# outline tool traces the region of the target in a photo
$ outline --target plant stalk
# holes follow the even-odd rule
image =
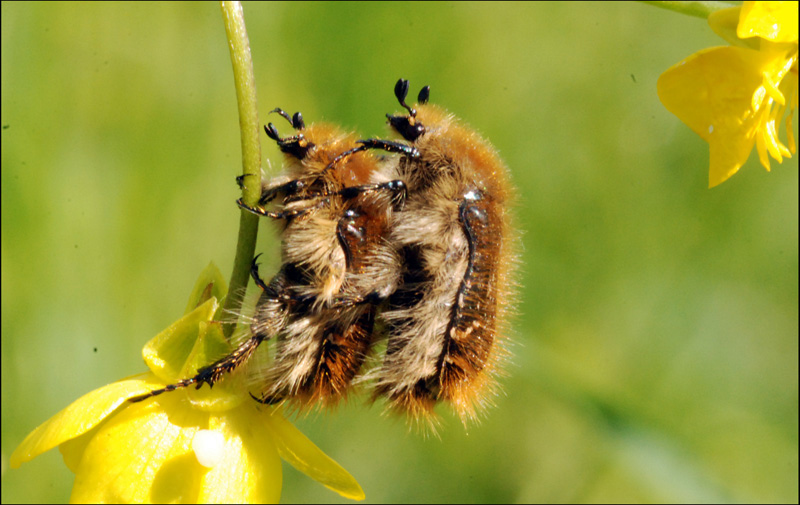
[[[259,140],[259,124],[257,106],[256,88],[249,41],[246,29],[241,3],[237,1],[221,1],[221,7],[232,63],[239,115],[242,153],[242,200],[249,205],[255,205],[260,197],[261,189],[261,150]],[[248,283],[251,264],[254,254],[258,228],[258,216],[241,209],[239,231],[233,268],[225,301],[215,319],[224,321],[223,330],[225,337],[230,338],[236,326],[236,321],[230,321],[229,314],[236,314],[240,312],[243,296]]]

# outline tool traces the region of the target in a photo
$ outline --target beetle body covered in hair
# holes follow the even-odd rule
[[[483,405],[490,401],[497,367],[504,353],[503,339],[506,317],[512,305],[511,270],[515,263],[508,205],[512,196],[506,167],[490,144],[441,108],[427,103],[429,89],[424,87],[413,109],[405,104],[409,81],[400,80],[395,87],[395,96],[408,113],[388,117],[391,128],[418,151],[418,157],[400,156],[396,164],[384,167],[391,172],[387,177],[403,180],[409,194],[402,209],[391,216],[390,239],[403,264],[400,284],[382,315],[387,324],[388,344],[382,366],[370,374],[375,383],[375,396],[387,396],[391,408],[409,413],[413,418],[427,419],[438,401],[449,402],[464,421],[474,418]]]
[[[281,137],[272,122],[265,127],[268,136],[277,143],[285,157],[285,174],[263,184],[259,201],[254,207],[238,201],[240,208],[280,222],[281,228],[281,268],[268,284],[261,280],[254,260],[251,275],[262,291],[251,320],[251,336],[230,354],[199,370],[196,376],[135,399],[139,400],[189,385],[213,384],[246,362],[263,341],[274,339],[271,362],[268,367],[251,370],[259,390],[254,396],[260,402],[273,404],[287,401],[299,408],[334,405],[345,397],[366,359],[374,342],[373,329],[378,306],[394,289],[398,280],[398,258],[386,240],[391,210],[402,203],[406,191],[401,182],[371,183],[379,160],[356,141],[358,137],[329,124],[317,123],[306,126],[299,112],[291,116],[280,109],[275,109],[297,130],[294,136]]]

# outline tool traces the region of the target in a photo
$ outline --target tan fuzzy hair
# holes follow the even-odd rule
[[[348,394],[353,380],[360,372],[372,349],[374,323],[380,301],[393,291],[399,276],[398,261],[386,238],[391,214],[399,193],[397,187],[370,182],[382,161],[360,146],[357,135],[320,122],[306,127],[299,112],[292,117],[284,111],[276,109],[293,126],[294,134],[282,137],[274,125],[269,123],[264,129],[285,154],[284,174],[262,185],[262,195],[255,207],[238,200],[240,208],[281,223],[282,266],[269,282],[262,281],[255,260],[250,273],[262,292],[250,321],[251,335],[230,354],[199,370],[195,376],[139,397],[137,401],[191,385],[213,384],[250,361],[261,343],[272,340],[271,361],[249,369],[251,395],[266,404],[286,403],[302,409],[317,405],[333,406]]]
[[[368,375],[375,385],[375,395],[388,397],[390,409],[405,412],[416,422],[433,415],[433,408],[439,401],[448,402],[464,422],[477,419],[479,413],[490,404],[496,388],[494,379],[507,352],[505,345],[508,315],[514,304],[513,274],[517,260],[514,244],[516,240],[508,210],[513,194],[506,167],[490,144],[474,131],[437,106],[421,103],[411,107],[407,116],[390,116],[391,126],[418,150],[418,157],[402,156],[397,164],[384,168],[394,172],[384,175],[388,178],[399,178],[406,183],[409,195],[402,210],[392,215],[390,238],[404,265],[401,283],[382,315],[388,329],[387,348],[382,366]]]
[[[359,151],[356,136],[324,123],[317,123],[300,129],[296,135],[280,141],[297,141],[302,156],[298,157],[294,146],[286,144],[286,171],[289,179],[304,182],[300,190],[284,198],[283,211],[298,214],[287,221],[282,233],[282,258],[285,268],[293,272],[283,292],[288,314],[276,335],[272,363],[257,373],[261,400],[270,403],[287,403],[302,410],[316,405],[331,406],[345,398],[370,353],[374,340],[373,331],[378,305],[370,295],[393,290],[398,278],[397,260],[386,239],[394,195],[380,188],[373,188],[372,177],[380,161],[368,151]],[[350,188],[358,189],[344,198],[342,191]]]

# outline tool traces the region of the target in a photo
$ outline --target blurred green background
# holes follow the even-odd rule
[[[519,314],[513,325],[513,356],[502,394],[483,422],[466,431],[446,408],[440,441],[409,433],[402,421],[381,416],[381,408],[355,401],[331,414],[312,415],[295,421],[306,434],[359,480],[370,502],[759,502],[798,501],[798,157],[765,172],[754,155],[737,176],[709,191],[707,146],[658,103],[655,84],[660,72],[699,49],[724,44],[699,20],[640,4],[291,4],[244,4],[259,92],[261,122],[282,120],[266,113],[276,106],[302,111],[307,121],[331,120],[368,136],[386,136],[384,114],[398,109],[391,90],[398,77],[411,79],[412,92],[431,84],[431,101],[443,105],[490,138],[510,168],[520,198],[515,210],[523,244]],[[139,352],[146,341],[181,315],[197,275],[212,260],[229,276],[238,226],[236,175],[241,171],[238,119],[228,51],[217,3],[2,3],[2,502],[65,502],[73,479],[55,450],[11,471],[7,457],[28,432],[87,391],[145,369]],[[285,464],[283,502],[346,501]],[[281,159],[273,142],[264,142],[264,164],[277,171]],[[258,250],[272,250],[272,229],[264,223]]]

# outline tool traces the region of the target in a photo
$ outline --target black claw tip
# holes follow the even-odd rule
[[[265,292],[268,288],[264,281],[260,278],[257,259],[261,256],[261,253],[254,257],[251,264],[250,273],[251,278],[254,280],[255,284],[259,287]]]
[[[276,108],[269,112],[272,113],[277,113],[283,117],[293,126],[294,126],[292,119],[289,114],[280,108]]]
[[[252,177],[257,175],[255,174],[244,174],[236,177],[236,182],[240,189],[244,189],[244,179],[247,177]]]
[[[281,140],[278,132],[274,124],[270,123],[267,125],[265,125],[265,131],[268,137],[277,142]]]

